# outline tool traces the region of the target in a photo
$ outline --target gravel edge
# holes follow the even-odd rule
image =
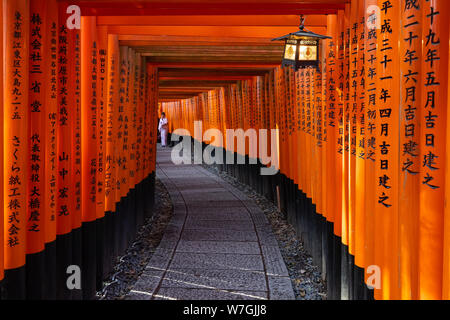
[[[173,206],[168,192],[161,181],[155,177],[155,205],[153,209],[153,215],[145,221],[144,225],[140,228],[132,245],[128,248],[123,256],[117,258],[113,271],[109,278],[104,281],[103,291],[97,292],[96,298],[99,300],[123,300],[145,269],[148,263],[159,244],[164,234],[164,232],[171,219],[173,212]]]

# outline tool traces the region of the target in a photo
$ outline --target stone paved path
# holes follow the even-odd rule
[[[230,300],[247,299],[257,300],[272,299],[295,299],[289,276],[275,237],[263,212],[243,193],[213,174],[198,165],[174,165],[170,159],[170,148],[158,148],[157,161],[157,176],[163,182],[169,193],[174,206],[173,216],[157,249],[145,270],[128,295],[127,299],[149,300],[154,299]]]

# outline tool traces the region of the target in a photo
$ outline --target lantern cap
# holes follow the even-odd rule
[[[306,29],[305,29],[304,25],[305,21],[305,17],[301,14],[300,19],[299,31],[291,33],[288,34],[271,40],[273,41],[277,41],[287,39],[291,37],[292,36],[302,37],[306,37],[320,39],[332,39],[332,37],[317,34]]]
[[[302,30],[295,32],[276,38],[272,39],[272,41],[278,41],[290,38],[292,36],[303,37],[307,37],[321,39],[332,39],[332,37],[322,35],[309,31],[305,31]]]

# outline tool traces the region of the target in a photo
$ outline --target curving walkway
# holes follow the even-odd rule
[[[275,237],[263,212],[243,193],[198,165],[174,165],[169,158],[171,149],[158,147],[157,156],[157,177],[163,182],[169,193],[174,207],[173,215],[160,244],[143,273],[130,292],[126,299],[150,300],[155,299],[230,300],[241,299],[295,299],[289,276]]]

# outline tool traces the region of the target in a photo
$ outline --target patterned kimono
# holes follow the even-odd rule
[[[168,121],[166,117],[160,119],[158,130],[160,131],[161,135],[161,144],[164,148],[167,144],[168,128]]]

